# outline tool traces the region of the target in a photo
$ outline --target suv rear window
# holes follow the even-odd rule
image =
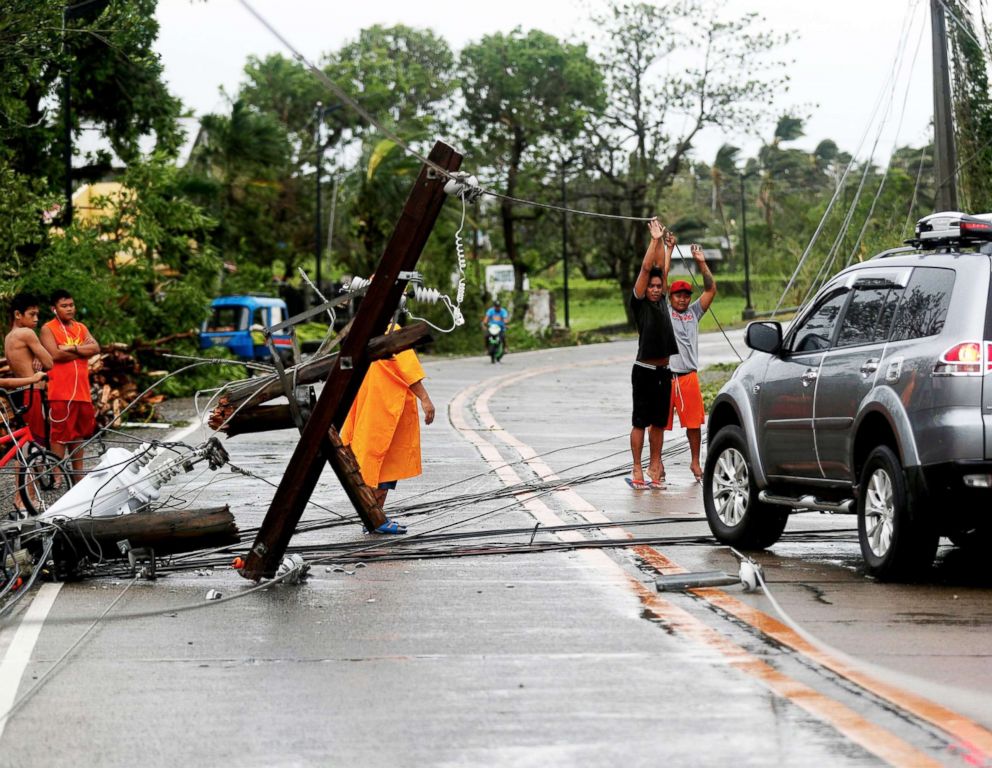
[[[935,268],[916,268],[906,288],[896,314],[891,341],[920,338],[940,334],[946,318],[955,277],[954,270]]]

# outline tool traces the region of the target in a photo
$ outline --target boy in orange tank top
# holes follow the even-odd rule
[[[65,456],[67,450],[71,451],[74,480],[78,482],[83,473],[83,454],[80,444],[95,433],[95,414],[91,397],[87,360],[101,351],[99,345],[84,324],[75,321],[76,308],[73,298],[67,291],[61,289],[54,292],[51,299],[54,318],[42,327],[40,337],[43,345],[53,358],[54,364],[49,374],[49,413],[52,450],[59,456]]]

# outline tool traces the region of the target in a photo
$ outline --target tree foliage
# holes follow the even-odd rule
[[[761,18],[751,13],[735,19],[723,19],[711,5],[693,2],[666,3],[662,5],[616,0],[598,20],[600,59],[610,95],[605,112],[595,126],[588,160],[602,180],[600,196],[609,212],[640,218],[657,211],[664,193],[682,169],[699,131],[715,125],[738,133],[760,124],[767,106],[786,80],[779,63],[771,56],[785,38],[763,31]],[[646,242],[644,224],[615,222],[597,229],[602,260],[619,283],[623,297],[629,296]],[[677,54],[679,62],[667,65]]]
[[[568,143],[578,136],[591,116],[604,108],[603,75],[588,55],[586,46],[563,43],[547,33],[534,30],[524,33],[518,28],[509,33],[489,35],[463,49],[460,62],[462,92],[465,104],[462,115],[477,141],[485,148],[483,156],[496,171],[508,197],[517,196],[521,183],[520,176],[526,162],[534,158],[534,153],[551,142]],[[527,268],[516,239],[516,224],[524,216],[511,200],[504,198],[499,203],[504,248],[508,259],[514,265],[516,290],[521,291]]]

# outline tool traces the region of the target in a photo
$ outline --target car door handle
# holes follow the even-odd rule
[[[861,365],[860,371],[863,375],[867,376],[876,372],[879,366],[879,359],[868,359]]]
[[[818,373],[817,369],[807,369],[801,377],[802,386],[807,387],[817,379]]]

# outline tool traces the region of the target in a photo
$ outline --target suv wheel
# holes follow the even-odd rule
[[[881,444],[870,453],[862,472],[858,500],[858,528],[860,547],[869,572],[878,578],[885,580],[909,577],[932,564],[938,542],[938,536],[931,528],[911,518],[912,498],[899,459],[890,447]]]
[[[741,428],[736,426],[727,426],[720,430],[710,445],[704,469],[703,487],[705,508],[710,529],[716,538],[722,543],[748,549],[762,549],[772,545],[780,538],[788,519],[789,511],[784,507],[766,504],[759,501],[750,466],[745,436]]]

